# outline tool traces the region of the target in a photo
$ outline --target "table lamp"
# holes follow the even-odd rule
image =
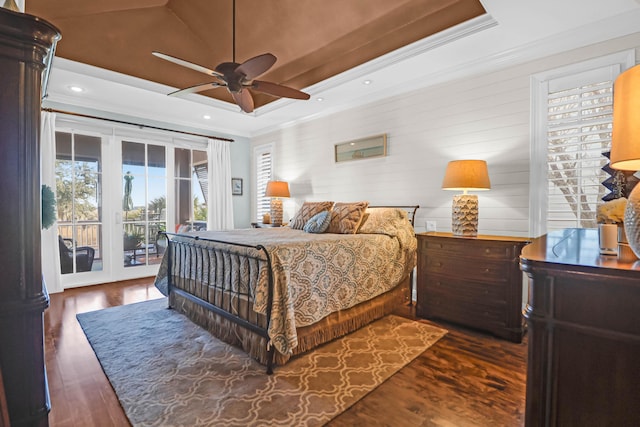
[[[281,197],[290,197],[288,183],[283,181],[268,181],[265,192],[265,197],[271,197],[270,209],[271,213],[271,221],[274,226],[278,226],[282,225],[283,219],[283,211]]]
[[[482,160],[459,160],[449,162],[447,166],[442,186],[443,190],[452,190],[463,191],[463,194],[454,196],[452,208],[452,229],[453,235],[460,236],[476,236],[478,227],[478,199],[476,195],[466,194],[470,190],[490,190],[490,183],[486,161]]]
[[[619,75],[614,84],[613,113],[613,124],[611,145],[610,164],[611,168],[616,169],[634,171],[640,170],[640,66],[635,66]],[[624,229],[628,243],[636,256],[640,258],[640,185],[635,185],[628,198],[624,216]]]

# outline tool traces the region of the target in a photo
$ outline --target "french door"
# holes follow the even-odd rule
[[[161,231],[181,232],[206,228],[208,207],[208,152],[205,144],[189,143],[168,138],[118,135],[117,131],[103,128],[93,131],[84,126],[78,130],[71,127],[59,127],[56,133],[56,193],[57,229],[59,237],[61,283],[64,288],[156,275],[166,247],[166,241]]]
[[[167,228],[167,211],[166,207],[168,182],[167,163],[167,145],[142,141],[115,139],[104,135],[72,131],[56,131],[56,203],[60,260],[61,281],[64,288],[155,275],[165,247],[164,241],[159,234]]]

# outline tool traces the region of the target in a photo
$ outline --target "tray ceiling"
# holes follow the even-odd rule
[[[479,0],[236,0],[236,63],[269,51],[278,58],[276,64],[260,78],[300,89],[310,86],[392,51],[483,14],[485,10]],[[56,56],[177,88],[183,88],[213,80],[204,74],[169,63],[150,54],[155,50],[211,68],[232,60],[232,0],[112,0],[107,2],[27,0],[26,12],[43,18],[60,28],[62,38],[57,47]],[[213,98],[233,102],[224,87],[200,93]],[[253,92],[256,107],[262,106],[278,98]]]

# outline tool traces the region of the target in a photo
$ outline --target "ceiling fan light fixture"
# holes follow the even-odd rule
[[[233,7],[232,26],[233,30],[232,62],[223,62],[212,70],[197,64],[172,56],[155,51],[151,53],[157,57],[214,77],[218,80],[193,86],[175,91],[167,95],[172,96],[199,92],[223,86],[227,88],[235,103],[246,113],[251,113],[254,109],[254,102],[249,89],[277,97],[308,100],[310,95],[297,89],[271,82],[255,80],[254,79],[268,71],[273,66],[277,59],[273,54],[267,53],[253,57],[241,63],[237,63],[235,57],[235,0],[233,0]]]

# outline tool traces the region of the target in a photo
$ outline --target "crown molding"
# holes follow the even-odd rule
[[[403,47],[348,70],[328,79],[303,89],[306,93],[318,94],[380,70],[418,56],[440,47],[447,45],[498,25],[497,21],[487,13],[442,31],[436,34]],[[295,102],[289,99],[282,98],[255,110],[257,116],[272,112]]]
[[[401,96],[409,92],[454,80],[466,78],[476,75],[498,71],[502,69],[577,49],[583,48],[606,41],[636,33],[640,34],[637,30],[637,24],[640,20],[640,9],[557,34],[503,51],[460,63],[432,72],[423,74],[416,78],[402,82],[352,100],[334,107],[324,109],[320,112],[281,124],[263,128],[251,135],[255,137],[282,129],[313,120],[396,96]],[[351,75],[345,82],[361,77],[367,73]],[[357,73],[359,66],[347,72]],[[366,67],[368,63],[361,67]],[[322,82],[318,86],[326,83]]]

